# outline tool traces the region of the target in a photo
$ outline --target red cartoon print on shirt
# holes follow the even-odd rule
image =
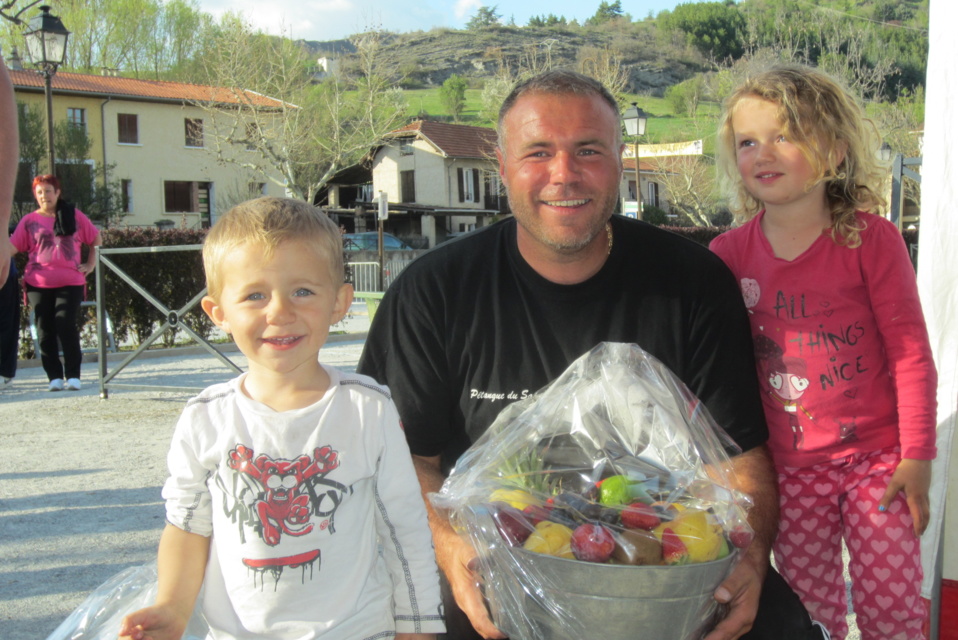
[[[815,420],[799,401],[809,386],[805,360],[801,358],[786,356],[780,346],[766,336],[758,334],[755,338],[755,352],[762,375],[760,382],[764,385],[769,396],[781,404],[787,416],[793,435],[793,448],[798,451],[804,447],[804,429],[799,418],[799,412],[810,421]]]
[[[255,455],[253,449],[238,443],[229,453],[226,465],[233,473],[217,474],[216,482],[224,494],[223,510],[239,528],[240,541],[245,543],[247,530],[253,530],[269,547],[280,547],[284,536],[297,537],[304,536],[317,529],[335,533],[334,514],[346,495],[352,492],[350,488],[329,478],[329,474],[339,466],[339,454],[329,446],[316,447],[311,456],[305,454],[292,459],[273,458],[265,454]],[[289,555],[261,558],[243,558],[243,563],[258,575],[271,574],[274,580],[279,580],[285,568],[302,568],[304,579],[308,568],[310,573],[320,563],[320,549],[313,549]]]
[[[307,534],[314,528],[310,518],[314,515],[332,515],[346,487],[339,487],[334,483],[324,482],[325,476],[339,466],[338,454],[328,446],[314,449],[313,457],[302,455],[293,460],[275,459],[263,454],[253,459],[254,451],[242,445],[237,445],[229,454],[229,467],[255,480],[260,489],[253,504],[257,528],[266,544],[273,546],[279,544],[282,535],[298,536]],[[339,490],[332,494],[327,490],[321,493],[315,490],[322,485]],[[324,513],[322,504],[326,498],[331,498],[331,509]]]

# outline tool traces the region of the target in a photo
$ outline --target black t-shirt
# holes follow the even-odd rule
[[[755,371],[747,313],[734,277],[721,260],[700,245],[642,222],[616,216],[612,220],[614,242],[608,261],[594,277],[576,285],[558,285],[540,277],[518,254],[515,218],[507,219],[432,250],[408,266],[388,289],[373,320],[358,370],[391,387],[412,453],[424,456],[442,455],[446,472],[508,403],[535,393],[560,375],[573,361],[601,342],[634,342],[666,364],[708,408],[712,416],[744,451],[764,443],[768,439]]]

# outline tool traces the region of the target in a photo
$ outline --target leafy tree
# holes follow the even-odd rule
[[[316,85],[310,70],[312,58],[304,49],[288,38],[268,36],[254,31],[236,15],[226,15],[209,45],[206,63],[207,85],[229,88],[234,102],[228,104],[200,99],[194,104],[204,109],[210,121],[208,146],[220,162],[241,166],[258,176],[282,186],[295,197],[313,202],[318,192],[340,170],[354,164],[387,133],[402,123],[407,106],[395,76],[385,65],[381,53],[381,34],[367,31],[353,39],[356,50],[355,74],[335,73]],[[257,93],[279,100],[279,106],[267,110],[257,104]]]
[[[58,15],[71,32],[65,68],[84,73],[98,73],[103,69],[118,69],[137,77],[161,78],[172,72],[184,72],[198,55],[213,20],[199,10],[196,0],[63,0],[57,6]],[[28,15],[24,12],[38,3],[34,1],[8,0],[0,6],[0,13],[10,24],[5,36],[8,46],[22,41],[22,31]]]
[[[706,56],[718,60],[740,57],[744,53],[743,39],[745,23],[744,17],[737,7],[720,2],[701,2],[697,3],[680,4],[670,13],[663,12],[659,22],[661,27],[668,31],[679,31],[685,34],[688,42]]]
[[[455,122],[459,122],[465,106],[465,97],[467,86],[467,80],[458,74],[454,74],[444,81],[440,89],[440,98],[443,105],[452,115]]]
[[[624,16],[621,0],[616,0],[610,3],[605,0],[602,0],[595,14],[586,20],[586,24],[591,25],[599,25]]]
[[[673,112],[677,115],[694,118],[696,114],[699,103],[703,97],[706,90],[705,79],[700,75],[696,75],[678,84],[673,85],[666,89],[664,96],[672,108]]]
[[[563,16],[557,16],[551,13],[547,15],[535,16],[531,16],[526,26],[535,27],[540,27],[563,26],[567,24],[566,18]]]
[[[467,23],[466,28],[472,31],[492,26],[499,25],[502,16],[496,11],[498,4],[491,7],[482,6],[478,8],[475,14]]]

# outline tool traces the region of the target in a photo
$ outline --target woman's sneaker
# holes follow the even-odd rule
[[[76,378],[71,378],[66,381],[66,390],[76,391],[81,390],[81,383],[80,379]]]
[[[63,379],[55,379],[50,381],[48,388],[48,391],[54,392],[64,390],[64,383]]]
[[[13,379],[12,377],[3,376],[0,382],[0,388],[5,389],[12,387]]]

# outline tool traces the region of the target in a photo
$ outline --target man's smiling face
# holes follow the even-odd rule
[[[507,189],[512,210],[519,224],[520,249],[525,244],[540,253],[566,259],[588,253],[608,250],[604,227],[616,206],[622,166],[618,132],[620,125],[618,114],[598,95],[530,93],[519,98],[503,119],[501,133],[503,148],[497,151],[502,179]]]

